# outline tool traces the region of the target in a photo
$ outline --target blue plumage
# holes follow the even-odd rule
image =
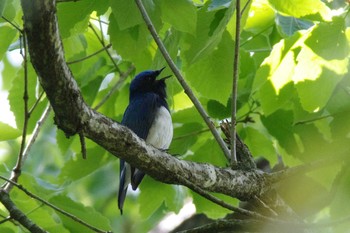
[[[166,87],[165,80],[170,76],[157,80],[156,78],[164,68],[156,71],[144,71],[137,75],[131,83],[130,87],[129,104],[125,112],[121,123],[129,128],[142,139],[146,140],[146,142],[160,149],[168,149],[172,139],[173,129],[168,106],[166,100]],[[144,176],[144,172],[132,167],[124,161],[120,159],[120,178],[118,198],[118,206],[122,214],[123,205],[125,200],[128,185],[131,183],[133,190],[137,188]]]

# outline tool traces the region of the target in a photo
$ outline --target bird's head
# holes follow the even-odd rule
[[[138,74],[132,81],[130,87],[130,97],[139,94],[151,92],[158,94],[161,97],[165,99],[166,97],[166,87],[165,80],[170,77],[171,77],[171,75],[157,80],[157,77],[162,71],[165,67],[161,68],[163,69],[151,71],[153,70],[144,71]]]

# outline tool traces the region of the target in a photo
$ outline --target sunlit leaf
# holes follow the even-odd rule
[[[2,141],[14,139],[20,136],[21,135],[21,131],[17,129],[13,128],[7,124],[0,122],[0,133],[1,131],[0,137],[0,141]]]

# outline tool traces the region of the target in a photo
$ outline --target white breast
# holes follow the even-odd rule
[[[165,107],[161,107],[156,114],[154,121],[149,131],[146,141],[155,147],[159,149],[168,149],[170,145],[173,135],[173,128],[172,123],[171,116],[169,112]]]

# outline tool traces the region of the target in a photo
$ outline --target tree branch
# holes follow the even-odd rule
[[[188,181],[202,189],[208,191],[221,193],[244,200],[259,196],[270,188],[269,181],[265,173],[256,170],[246,171],[233,170],[229,168],[219,168],[209,164],[180,160],[147,144],[126,127],[91,109],[84,101],[77,84],[71,72],[64,59],[64,53],[58,30],[55,2],[51,0],[21,0],[24,16],[24,23],[27,36],[32,63],[39,77],[39,81],[45,91],[55,113],[54,119],[57,126],[65,132],[67,136],[73,135],[81,130],[86,137],[94,141],[113,154],[145,172],[152,177],[165,183],[187,185],[176,178],[174,174],[178,174]]]

